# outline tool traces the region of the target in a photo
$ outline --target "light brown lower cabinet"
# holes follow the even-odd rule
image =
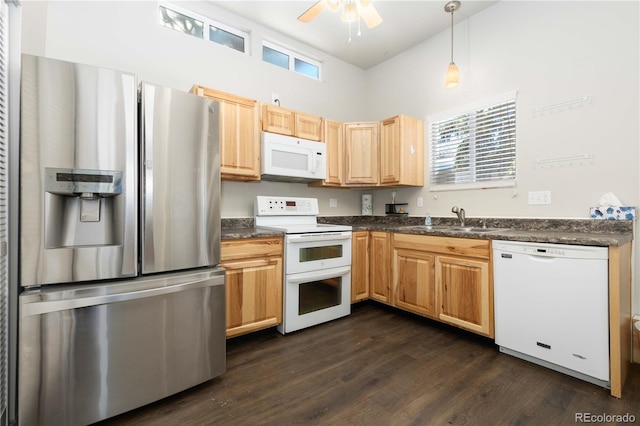
[[[396,307],[426,316],[435,317],[435,256],[427,252],[409,249],[394,247],[393,254],[393,303]]]
[[[493,312],[493,289],[491,275],[491,254],[490,241],[473,239],[403,234],[397,233],[393,235],[392,251],[393,287],[393,305],[399,308],[442,321],[488,337],[494,337]]]
[[[370,286],[369,292],[370,298],[387,304],[391,303],[391,265],[390,246],[391,234],[386,232],[371,231],[369,244],[370,250],[370,278],[369,282]]]
[[[232,337],[277,325],[282,322],[282,311],[283,299],[282,295],[283,277],[283,238],[257,238],[238,240],[222,241],[221,248],[221,266],[226,269],[226,337]]]
[[[444,322],[450,323],[486,336],[493,336],[493,330],[491,330],[493,314],[492,304],[490,300],[491,291],[488,260],[462,258],[445,256],[436,256],[435,269],[436,295],[438,310],[438,319]]]
[[[355,303],[369,298],[369,280],[370,276],[369,261],[369,231],[357,231],[352,233],[352,257],[351,280],[351,303]]]
[[[386,232],[366,231],[355,231],[352,235],[352,260],[351,283],[351,303],[355,303],[369,298],[390,304],[390,295],[391,287],[389,246],[390,234]]]

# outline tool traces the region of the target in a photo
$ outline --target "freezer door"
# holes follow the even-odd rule
[[[46,290],[27,292],[20,296],[19,365],[19,424],[32,426],[57,425],[84,425],[93,423],[150,403],[208,380],[225,372],[226,365],[225,310],[225,270],[214,269],[207,272],[184,274],[169,274],[106,285],[71,289],[60,286],[48,286]]]
[[[188,93],[141,83],[141,135],[143,148],[141,169],[142,243],[142,274],[218,265],[220,257],[220,164],[218,128],[219,124],[219,106],[217,102]]]
[[[22,286],[28,286],[131,277],[137,275],[138,174],[137,169],[137,85],[135,75],[102,68],[23,54],[21,84],[20,213],[20,277]]]

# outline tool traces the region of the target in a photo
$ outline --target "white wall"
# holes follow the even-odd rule
[[[612,2],[572,1],[561,2],[523,1],[503,1],[454,26],[454,59],[460,69],[462,83],[454,90],[444,88],[444,76],[450,57],[450,33],[446,31],[368,71],[367,78],[371,119],[380,119],[399,112],[427,120],[428,115],[517,89],[517,188],[513,189],[493,189],[466,191],[429,192],[427,186],[417,189],[399,189],[397,199],[410,203],[409,210],[413,215],[454,216],[450,208],[455,205],[465,208],[467,216],[569,218],[587,218],[590,206],[596,206],[604,193],[613,192],[627,205],[640,206],[640,96],[640,3],[625,1]],[[593,96],[593,102],[580,107],[535,113],[536,109],[586,97]],[[551,205],[528,205],[527,192],[549,189],[552,201]],[[581,155],[594,155],[593,161],[560,162],[545,166],[535,165],[538,160],[555,159]],[[379,214],[391,197],[387,190],[374,192],[374,212]],[[640,281],[635,273],[634,284],[634,312],[640,313]],[[640,272],[640,242],[634,242],[635,270]],[[416,199],[419,195],[426,202],[423,208],[416,208]],[[428,146],[424,157],[428,161]]]
[[[243,54],[231,49],[160,26],[157,22],[158,3],[154,1],[25,1],[23,5],[23,52],[30,54],[112,68],[136,73],[139,79],[187,91],[194,83],[270,103],[272,91],[279,94],[282,106],[341,121],[365,120],[365,71],[280,35],[204,2],[178,2],[179,6],[250,32],[252,41],[251,51],[258,52],[256,56]],[[311,196],[319,198],[322,215],[356,214],[360,212],[360,192],[343,189],[322,189],[308,188],[306,184],[289,184],[268,182],[240,183],[224,181],[222,187],[222,217],[253,217],[253,198],[258,194]],[[322,82],[283,69],[262,61],[260,42],[265,37],[308,54],[322,62],[324,78]],[[329,208],[329,198],[338,199],[338,208]]]
[[[444,77],[450,54],[450,33],[444,32],[367,72],[368,87],[378,89],[370,92],[370,114],[375,120],[400,111],[425,120],[432,114],[513,90],[518,90],[517,114],[517,196],[513,197],[513,189],[429,192],[427,186],[420,190],[399,190],[398,196],[406,197],[411,213],[453,216],[450,210],[453,205],[463,206],[469,216],[556,217],[587,218],[590,206],[598,205],[601,194],[612,191],[628,205],[638,205],[639,112],[639,2],[538,2],[508,1],[498,3],[454,27],[454,59],[461,71],[461,84],[454,90],[444,88]],[[535,109],[576,99],[591,95],[594,102],[570,110],[534,113]],[[527,205],[527,191],[551,190],[552,205]],[[595,155],[593,162],[562,162],[544,166],[534,165],[534,161],[584,155]],[[415,208],[415,197],[419,195],[425,198],[425,208]]]
[[[454,204],[466,208],[467,216],[585,218],[604,192],[613,192],[629,205],[640,205],[639,59],[640,47],[639,3],[635,1],[502,1],[455,26],[454,58],[461,71],[461,84],[455,90],[444,89],[444,74],[449,61],[450,38],[448,30],[366,72],[203,2],[179,2],[184,7],[251,32],[253,52],[260,52],[260,41],[264,35],[310,54],[323,62],[325,78],[321,83],[262,62],[259,55],[250,56],[158,26],[155,1],[59,1],[51,2],[23,1],[23,52],[136,72],[140,79],[186,90],[196,83],[269,103],[272,91],[279,93],[283,106],[342,121],[375,120],[401,113],[427,120],[428,115],[517,89],[517,185],[515,197],[513,189],[495,189],[430,193],[427,187],[398,189],[397,202],[408,202],[411,215],[453,216],[450,210]],[[223,182],[222,217],[252,217],[252,198],[258,194],[295,195],[319,197],[322,215],[360,214],[360,194],[371,191],[374,201],[374,214],[384,214],[384,204],[391,201],[391,189],[369,191],[307,188],[305,184]],[[579,108],[537,114],[534,110],[586,96],[594,97],[592,103]],[[563,162],[547,167],[536,166],[535,161],[588,154],[594,156],[593,163]],[[552,205],[528,205],[527,191],[551,190]],[[636,278],[634,302],[635,312],[640,312],[640,287]],[[423,209],[414,206],[418,195],[426,200]],[[329,208],[329,198],[338,198],[338,208]],[[636,268],[640,264],[639,245],[635,244]]]

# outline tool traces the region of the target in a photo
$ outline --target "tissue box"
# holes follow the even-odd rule
[[[590,217],[593,219],[618,220],[635,220],[636,216],[636,207],[620,206],[611,206],[609,207],[590,207]]]

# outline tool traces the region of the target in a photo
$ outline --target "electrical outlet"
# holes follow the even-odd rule
[[[417,197],[416,204],[418,208],[423,207],[423,197]]]
[[[272,93],[271,98],[271,100],[272,104],[280,106],[280,99],[279,94],[275,93]]]
[[[528,194],[528,204],[551,204],[551,191],[529,191]]]
[[[332,208],[333,208],[337,207],[338,203],[338,200],[335,198],[330,198],[329,206]]]

